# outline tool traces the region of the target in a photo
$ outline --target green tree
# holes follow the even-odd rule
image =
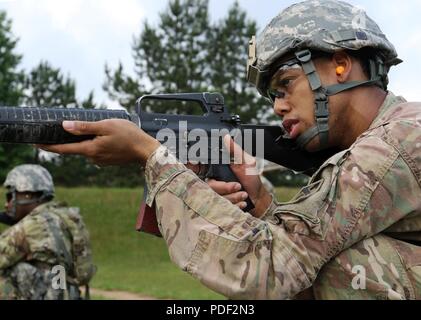
[[[257,26],[255,22],[247,18],[246,12],[240,8],[238,1],[235,1],[229,11],[227,16],[214,26],[211,30],[208,45],[208,56],[209,76],[213,90],[224,93],[225,98],[225,102],[231,112],[240,115],[243,122],[247,123],[252,122],[258,122],[258,117],[260,113],[264,113],[271,107],[269,103],[258,95],[255,89],[251,87],[247,82],[246,75],[246,64],[248,57],[248,43],[252,36],[257,33]]]
[[[207,55],[207,40],[209,29],[208,0],[171,0],[166,11],[160,14],[160,22],[157,28],[153,28],[146,20],[143,26],[143,30],[139,36],[135,38],[132,48],[135,64],[135,78],[125,75],[121,64],[114,73],[106,66],[107,81],[104,88],[109,94],[111,98],[117,98],[120,104],[129,109],[134,105],[135,100],[145,92],[145,83],[140,84],[140,79],[146,80],[150,88],[149,93],[168,93],[195,92],[207,90],[209,82],[205,74]],[[177,110],[168,110],[158,106],[156,111],[167,112]],[[187,109],[187,113],[193,110]],[[194,108],[192,105],[187,107]]]
[[[94,100],[94,95],[93,91],[91,91],[86,99],[82,100],[79,104],[81,108],[86,109],[90,109],[103,108],[103,106],[99,107],[96,104]]]
[[[129,111],[133,111],[135,105],[138,98],[143,95],[146,91],[143,84],[139,80],[144,78],[143,71],[136,67],[136,77],[134,78],[130,76],[125,74],[123,66],[120,62],[117,70],[113,71],[107,64],[105,67],[106,79],[103,88],[109,95],[110,99],[115,100],[123,107]]]
[[[145,22],[144,31],[139,38],[135,40],[134,47],[135,59],[144,63],[145,73],[156,91],[173,93],[180,92],[194,92],[202,89],[206,81],[205,72],[207,56],[206,48],[209,25],[208,8],[208,0],[174,0],[169,2],[168,10],[160,15],[161,20],[158,29],[154,30]]]
[[[22,56],[15,52],[18,40],[12,33],[12,21],[9,19],[4,11],[0,11],[0,106],[14,106],[18,105],[22,102],[23,94],[23,89],[24,73],[18,69]],[[8,171],[17,165],[29,161],[33,159],[33,150],[30,146],[25,146],[6,144],[0,144],[0,180],[3,181]]]
[[[135,37],[132,48],[135,65],[134,76],[128,76],[124,71],[121,62],[114,72],[106,65],[106,81],[104,87],[111,99],[116,99],[123,106],[130,110],[140,96],[146,93],[171,93],[217,91],[222,93],[231,112],[239,114],[244,122],[257,121],[260,115],[265,113],[270,107],[266,101],[258,96],[253,88],[249,87],[246,81],[246,63],[248,56],[247,44],[252,35],[256,34],[256,23],[248,18],[237,2],[233,4],[226,18],[213,26],[210,22],[208,11],[208,0],[170,0],[166,11],[160,14],[160,20],[157,27],[151,25],[145,20],[141,34]],[[197,114],[199,110],[196,105],[190,104],[179,106],[174,104],[172,109],[167,103],[154,106],[153,111],[165,113],[183,112]]]
[[[66,108],[68,107],[72,108],[77,107],[76,90],[76,85],[74,80],[70,79],[70,77],[64,77],[60,69],[52,67],[48,61],[41,61],[36,67],[31,70],[25,81],[25,102],[28,106],[37,107],[62,107]]]
[[[19,39],[14,36],[11,30],[12,26],[12,22],[7,17],[5,12],[0,11],[0,105],[16,105],[20,102],[23,95],[23,89],[22,85],[24,76],[23,72],[18,70],[18,67],[21,62],[22,56],[16,53],[15,50]]]
[[[27,106],[36,107],[76,108],[95,109],[97,106],[94,100],[94,94],[92,90],[87,97],[79,102],[76,96],[76,81],[69,76],[64,76],[61,70],[52,66],[48,61],[41,61],[38,65],[31,70],[28,75],[25,76],[25,94],[24,101]]]

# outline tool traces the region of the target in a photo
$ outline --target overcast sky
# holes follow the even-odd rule
[[[131,51],[132,37],[140,34],[142,23],[145,19],[154,24],[158,21],[158,14],[167,7],[168,0],[0,0],[0,9],[6,10],[13,23],[13,32],[20,39],[17,51],[23,55],[22,69],[30,70],[42,60],[47,60],[55,67],[59,67],[67,74],[76,79],[79,98],[85,98],[92,89],[95,93],[95,100],[99,103],[108,101],[106,95],[101,88],[104,81],[104,68],[105,62],[113,68],[121,60],[126,70],[131,70],[133,66]],[[405,63],[392,70],[390,89],[397,94],[404,95],[407,99],[421,101],[421,94],[418,89],[421,78],[421,0],[382,0],[350,0],[349,2],[358,5],[367,10],[369,15],[379,24],[383,31],[394,44]],[[245,9],[249,17],[257,21],[261,30],[275,14],[296,1],[284,0],[239,0],[240,6]],[[215,21],[225,16],[234,0],[210,0],[210,9],[211,19]]]

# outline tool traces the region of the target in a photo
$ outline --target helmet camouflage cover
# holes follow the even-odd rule
[[[278,60],[287,54],[306,49],[331,53],[341,50],[350,50],[355,51],[365,48],[373,48],[382,59],[387,72],[391,66],[402,62],[397,57],[396,50],[383,33],[377,24],[362,9],[341,1],[331,0],[311,0],[296,4],[286,9],[273,19],[258,37],[256,42],[253,38],[250,47],[248,74],[249,81],[254,84],[262,95],[266,96],[266,87],[268,78],[274,74]]]
[[[18,192],[43,192],[44,194],[53,195],[54,193],[54,187],[53,180],[50,174],[44,167],[37,165],[22,165],[16,167],[8,174],[4,183],[4,187],[8,188],[13,189]]]

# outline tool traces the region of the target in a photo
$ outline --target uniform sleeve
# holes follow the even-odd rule
[[[155,202],[159,224],[173,261],[208,287],[232,299],[289,299],[312,286],[321,268],[333,257],[362,239],[381,232],[404,217],[416,207],[420,208],[419,186],[410,169],[397,150],[377,137],[368,137],[349,150],[338,154],[325,163],[304,189],[289,203],[273,203],[262,220],[242,211],[228,201],[214,193],[208,186],[180,164],[162,147],[149,159],[146,172],[148,188],[152,191],[147,204]],[[399,180],[393,179],[397,174],[413,188],[403,197],[398,197]]]
[[[0,273],[6,269],[14,265],[18,262],[23,259],[28,251],[27,247],[28,245],[26,240],[25,233],[21,225],[17,224],[4,232],[0,237]]]

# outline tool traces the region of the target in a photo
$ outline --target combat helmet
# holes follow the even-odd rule
[[[273,75],[283,66],[301,65],[308,79],[315,96],[315,116],[317,124],[299,137],[295,143],[302,149],[315,137],[319,135],[321,149],[325,149],[328,145],[329,125],[328,127],[329,112],[328,97],[359,86],[368,85],[376,85],[386,90],[388,85],[388,73],[391,67],[402,62],[398,57],[395,49],[375,22],[361,8],[355,7],[345,2],[333,0],[311,0],[296,4],[286,9],[273,19],[258,37],[253,37],[249,44],[248,81],[256,87],[261,95],[273,101],[278,97],[283,98],[282,93],[269,91],[269,82]],[[363,49],[369,49],[372,54],[368,59],[369,81],[356,81],[324,87],[312,61],[320,53],[333,53],[345,50],[356,52]],[[285,62],[280,63],[281,59],[291,55],[292,59]]]
[[[13,212],[8,214],[15,215],[16,211],[16,205],[23,205],[52,200],[54,197],[54,187],[53,180],[49,172],[43,167],[39,165],[25,164],[16,167],[9,172],[3,185],[12,196],[13,208]],[[28,192],[39,193],[41,194],[39,198],[35,199],[22,200],[16,201],[16,192]]]

